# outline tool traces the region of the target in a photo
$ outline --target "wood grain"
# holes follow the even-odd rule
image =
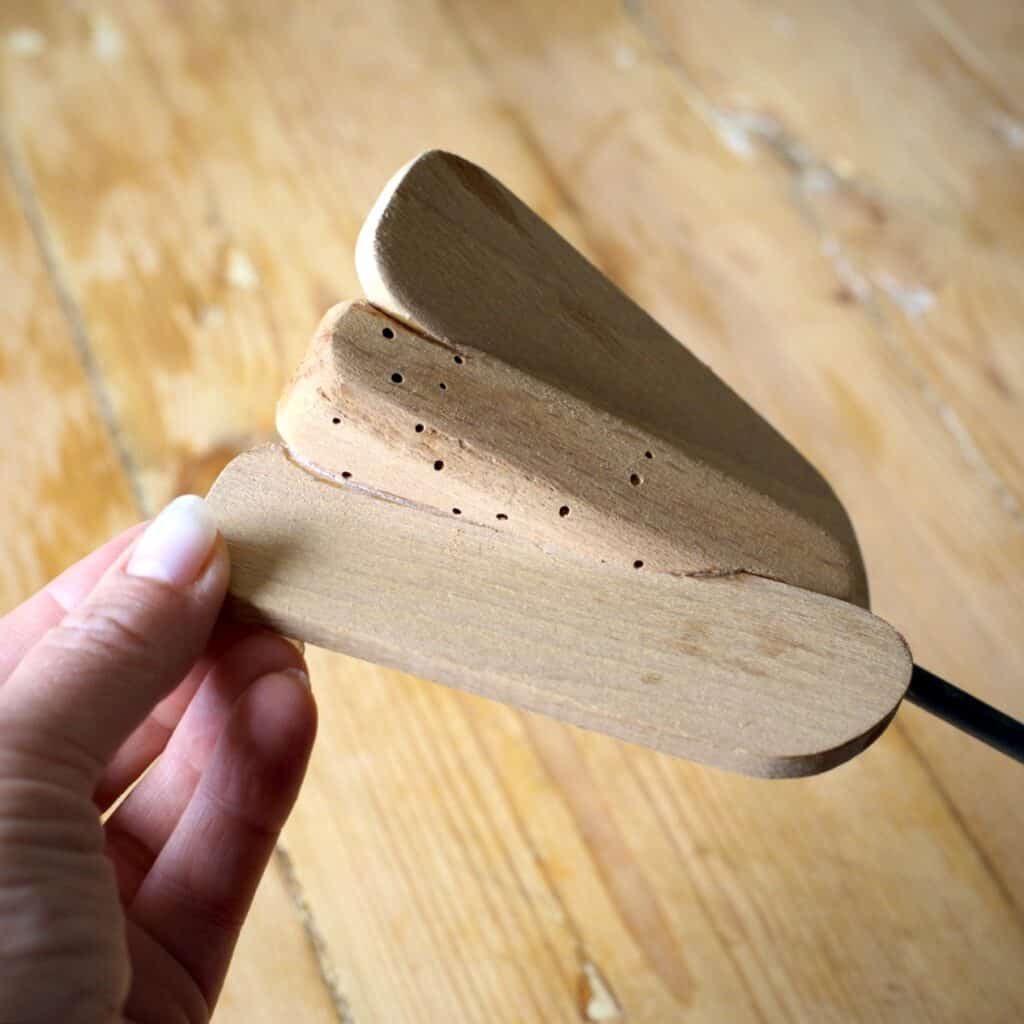
[[[654,477],[658,468],[639,461],[646,450],[669,456],[678,478],[659,512],[649,508],[633,517],[654,519],[652,533],[670,534],[677,543],[675,558],[656,549],[651,560],[675,571],[708,572],[750,571],[864,604],[868,603],[863,566],[849,519],[825,480],[761,417],[486,170],[456,156],[437,151],[421,155],[394,175],[371,210],[357,242],[356,264],[369,301],[452,343],[491,355],[580,404],[559,418],[566,449],[575,449],[557,483],[563,487],[575,464],[590,493],[579,495],[592,503],[610,472],[619,467],[623,479]],[[522,437],[523,458],[545,446]],[[606,506],[628,509],[628,494],[605,501]],[[594,408],[612,419],[600,425],[587,411]],[[631,427],[635,452],[627,451]]]
[[[102,412],[76,352],[72,330],[60,308],[57,293],[45,267],[7,165],[1,165],[0,176],[0,291],[6,297],[0,305],[0,407],[10,427],[5,443],[0,446],[0,480],[4,481],[3,523],[6,534],[5,557],[0,560],[0,610],[5,611],[34,592],[58,572],[133,521],[132,496]],[[66,495],[81,494],[78,515],[67,514]]]
[[[702,103],[722,135],[752,159],[789,160],[796,196],[828,246],[849,302],[864,306],[880,319],[898,351],[920,370],[917,385],[940,410],[991,487],[1020,514],[1024,497],[1024,470],[1018,446],[1008,445],[1024,385],[1024,352],[1015,337],[1024,306],[1015,278],[1024,253],[1024,217],[1015,201],[1024,164],[1024,105],[1021,101],[1021,62],[1009,60],[1009,51],[1024,38],[1024,14],[1018,5],[934,0],[893,10],[884,1],[834,8],[798,0],[770,8],[731,0],[695,24],[681,6],[659,0],[641,0],[632,7],[686,82],[692,101]],[[889,117],[890,98],[898,90],[916,113],[913,119]],[[710,72],[705,59],[724,45],[735,58]],[[872,52],[871,88],[865,84],[864,53]],[[809,45],[822,60],[799,60]],[[748,31],[735,33],[737,18],[747,21]]]
[[[763,25],[752,3],[720,29],[721,63],[715,72],[696,77],[666,44],[670,23],[637,16],[645,8],[607,3],[561,6],[554,12],[539,2],[480,21],[459,1],[451,14],[480,69],[528,143],[546,156],[546,189],[535,208],[544,215],[561,201],[570,212],[560,231],[583,242],[600,267],[799,445],[833,485],[855,524],[869,573],[874,611],[898,625],[919,661],[1019,717],[1024,714],[1018,630],[1024,608],[1017,568],[1024,558],[1024,530],[1004,477],[978,456],[977,432],[991,428],[1003,440],[1019,434],[1019,415],[979,369],[996,338],[1013,339],[1020,328],[989,330],[989,316],[1002,310],[1013,324],[1020,324],[1019,288],[983,285],[987,312],[963,336],[972,373],[954,378],[978,408],[993,412],[977,422],[936,393],[921,356],[896,343],[923,323],[875,292],[873,301],[861,301],[847,253],[812,215],[821,180],[790,157],[815,148],[795,132],[787,145],[755,147],[756,132],[736,133],[713,93],[734,46],[756,46],[761,30],[724,42],[737,24]],[[984,118],[990,108],[988,92],[962,82],[959,61],[941,36],[889,31],[881,10],[872,20],[857,19],[862,32],[849,73],[858,83],[812,121],[833,131],[846,120],[849,97],[865,92],[894,122],[883,129],[879,112],[869,121],[864,145],[878,146],[889,162],[862,185],[869,194],[887,182],[904,156],[896,137],[923,129],[917,114],[893,115],[891,85],[875,96],[863,54],[885,53],[879,74],[911,78],[942,110],[929,130],[944,150],[964,117]],[[908,736],[928,757],[941,786],[1021,907],[1024,895],[1016,782],[1002,761],[915,709],[907,713]],[[951,230],[968,246],[974,240],[969,212],[986,199],[985,178],[974,170],[961,174],[967,194],[949,193]],[[986,248],[1003,275],[1021,276],[1012,202],[998,246]],[[776,67],[796,103],[812,110],[823,89],[797,83],[803,62],[790,58]],[[831,4],[814,17],[799,52],[806,56],[831,39]],[[973,288],[988,280],[985,265],[966,257],[956,287]],[[989,153],[999,176],[1013,175],[1018,152],[1003,144]],[[934,308],[936,339],[958,322],[956,301]],[[761,82],[744,100],[752,116],[773,111],[762,91],[777,87]],[[558,40],[580,39],[594,22],[607,28],[600,44],[559,47]],[[959,8],[967,23],[1000,22],[993,5],[979,4],[975,13]],[[883,237],[871,216],[859,221],[858,235],[867,241]],[[942,235],[913,248],[921,254],[947,252]],[[906,209],[915,179],[909,179],[894,209]],[[930,164],[940,189],[947,176],[943,160]],[[758,60],[750,56],[746,75],[760,76]],[[830,63],[824,59],[817,74],[828,78]],[[679,202],[680,182],[686,182],[686,204]]]
[[[790,490],[791,506],[772,499],[691,445],[679,447],[645,429],[640,405],[636,417],[624,420],[475,347],[441,344],[362,303],[348,303],[328,313],[278,407],[277,426],[292,456],[322,475],[389,493],[408,501],[611,564],[679,575],[722,576],[745,571],[840,597],[865,597],[862,562],[851,532],[836,537],[820,525],[822,499]],[[504,340],[506,359],[515,358],[515,335],[507,325],[495,325]],[[521,338],[536,338],[535,326],[524,313]],[[573,291],[584,299],[588,283],[578,280]],[[832,496],[832,518],[846,519]],[[744,420],[753,414],[735,398]],[[543,274],[542,266],[534,260],[531,272]],[[771,465],[770,452],[762,452],[764,465]]]
[[[3,116],[47,225],[148,504],[155,508],[183,482],[201,480],[272,427],[273,404],[326,307],[360,291],[351,256],[358,229],[387,175],[423,148],[453,149],[489,168],[798,446],[835,487],[854,520],[871,578],[873,607],[901,628],[924,663],[1019,714],[1022,531],[993,482],[1007,481],[1019,429],[1013,347],[1020,333],[1017,181],[1012,125],[988,129],[993,87],[1012,101],[1020,73],[1012,4],[933,2],[895,11],[842,5],[663,5],[654,26],[636,20],[637,3],[339,3],[109,2],[101,9],[14,0],[0,11]],[[628,1021],[1003,1021],[1023,1017],[1019,782],[1003,760],[909,707],[865,754],[830,774],[792,782],[757,782],[666,757],[311,648],[322,738],[286,841],[345,1020],[580,1021],[590,977],[599,977]],[[889,270],[906,285],[926,284],[938,301],[917,319],[879,288],[863,302],[808,206],[819,181],[749,132],[746,154],[701,106],[708,101],[753,115],[776,113],[795,145],[841,165],[842,146],[822,142],[856,126],[863,189],[886,195],[886,226],[870,214],[850,219],[845,244],[883,242],[877,265],[940,259],[945,281]],[[238,970],[237,1020],[259,1019],[289,988],[293,1016],[317,1005],[318,991],[274,971],[281,916],[272,914]],[[895,229],[921,188],[946,203],[920,242]],[[27,508],[42,522],[70,522],[86,497],[57,485]],[[771,61],[772,13],[789,14],[799,42]],[[695,97],[661,48],[671,28],[676,58],[701,58]],[[833,90],[836,33],[850,33],[842,86]],[[0,443],[5,453],[46,403],[41,395]],[[29,480],[36,455],[20,449],[6,479]],[[956,32],[922,31],[935,10],[952,14]],[[46,528],[34,549],[59,569]],[[5,526],[5,557],[23,528]],[[8,343],[24,359],[25,333]]]
[[[676,755],[758,776],[782,777],[812,774],[843,762],[875,739],[894,714],[909,681],[911,659],[900,637],[881,620],[845,602],[752,576],[697,580],[544,551],[514,533],[315,475],[275,445],[235,458],[208,496],[231,552],[233,612],[298,638]]]

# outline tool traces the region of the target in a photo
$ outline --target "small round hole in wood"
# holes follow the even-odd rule
[[[332,418],[332,423],[336,425],[340,424],[341,422],[341,418],[336,416]]]
[[[508,515],[504,513],[498,513],[495,518],[500,521],[508,521]]]
[[[642,482],[642,478],[638,474],[634,473],[630,475],[629,481],[632,486],[639,486]]]
[[[644,566],[644,562],[638,559],[633,562],[634,569],[640,569]]]
[[[422,433],[425,428],[423,423],[417,423],[414,428],[416,433]]]
[[[398,372],[394,372],[391,376],[391,381],[397,384],[401,384],[404,378],[402,374]]]
[[[650,451],[645,451],[643,456],[647,459],[653,459],[653,453]]]
[[[444,382],[440,382],[439,385],[440,390],[446,390],[446,385]]]
[[[435,471],[440,471],[444,468],[444,464],[443,460],[437,460],[433,463],[433,467]]]
[[[389,327],[384,327],[382,331],[383,337],[387,339],[393,339],[395,336],[394,331]]]
[[[454,363],[461,365],[464,361],[462,356],[456,354],[453,359]]]
[[[346,471],[342,472],[342,478],[347,480],[351,478],[352,474],[352,473],[348,471]]]
[[[570,509],[568,505],[564,505],[559,508],[559,516],[563,518],[568,517],[570,513]]]
[[[452,514],[457,516],[462,514],[460,508],[454,507],[452,509]]]

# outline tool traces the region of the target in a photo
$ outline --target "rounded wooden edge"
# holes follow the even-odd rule
[[[819,606],[823,614],[836,613],[853,627],[862,616],[874,634],[873,645],[877,650],[880,675],[875,684],[874,711],[860,715],[864,727],[823,746],[775,754],[724,744],[709,747],[691,737],[677,735],[653,721],[643,722],[627,736],[616,725],[615,715],[605,716],[596,708],[587,720],[573,723],[716,767],[760,777],[783,778],[817,774],[843,763],[870,745],[886,728],[898,708],[909,683],[912,661],[906,643],[896,630],[868,612],[838,600],[763,579],[748,576],[741,586],[775,591],[782,597],[795,590],[802,600],[808,599],[815,615]],[[310,474],[290,461],[282,445],[266,445],[237,457],[225,468],[211,490],[210,501],[216,511],[224,512],[228,522],[258,525],[277,516],[273,503],[260,504],[265,488],[250,486],[255,477],[280,474],[286,483],[281,493],[298,494],[305,480],[296,473]],[[417,659],[352,649],[331,632],[332,622],[317,623],[296,618],[285,601],[271,607],[256,591],[233,585],[230,610],[239,617],[259,622],[299,639],[369,659],[461,689],[474,691],[471,668],[451,673],[425,671]],[[728,581],[688,580],[677,580],[684,586],[729,586]],[[227,530],[229,546],[245,547],[245,539]],[[543,713],[547,709],[519,702],[518,706]],[[552,701],[547,710],[559,717],[557,701]],[[336,490],[338,501],[348,500],[344,491]],[[281,520],[290,520],[290,513],[282,511]]]
[[[443,333],[443,326],[429,316],[422,297],[409,290],[409,282],[394,272],[393,262],[387,255],[391,236],[402,236],[398,219],[402,215],[396,204],[402,192],[414,197],[419,190],[436,189],[439,181],[456,181],[459,188],[479,193],[491,207],[496,196],[502,196],[500,207],[512,211],[521,208],[578,256],[579,260],[600,276],[605,276],[549,225],[538,217],[487,170],[454,153],[439,149],[420,152],[392,175],[372,206],[359,232],[355,252],[357,275],[365,294],[374,306],[415,331],[429,335]],[[818,504],[829,509],[830,521],[819,524],[841,563],[836,566],[837,579],[829,583],[811,584],[805,579],[794,585],[811,586],[818,592],[841,599],[866,609],[870,608],[870,596],[863,556],[852,521],[831,484],[792,444],[783,438],[815,475],[824,492]],[[775,566],[771,575],[784,579],[790,574]],[[622,302],[635,305],[625,294],[621,293]],[[651,321],[658,330],[665,330]]]

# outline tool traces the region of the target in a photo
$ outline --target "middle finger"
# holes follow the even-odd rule
[[[161,756],[105,823],[107,850],[115,865],[122,901],[129,903],[184,810],[239,696],[256,680],[268,674],[291,668],[305,668],[301,653],[288,641],[267,631],[246,636],[227,649],[210,668],[171,735]]]

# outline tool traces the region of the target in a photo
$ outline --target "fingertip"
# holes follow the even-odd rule
[[[217,679],[216,689],[233,702],[248,689],[266,676],[288,673],[295,673],[308,678],[306,664],[302,653],[286,638],[265,627],[233,623],[224,630],[230,640],[222,645],[212,659],[211,676]]]
[[[303,668],[291,667],[265,675],[254,683],[240,701],[238,727],[250,749],[264,760],[293,760],[311,747],[315,734],[317,711],[307,672]]]
[[[252,684],[236,703],[210,770],[209,784],[218,790],[223,803],[237,807],[242,816],[268,830],[279,829],[287,818],[304,777],[317,729],[317,709],[305,670],[293,667],[266,674]]]

